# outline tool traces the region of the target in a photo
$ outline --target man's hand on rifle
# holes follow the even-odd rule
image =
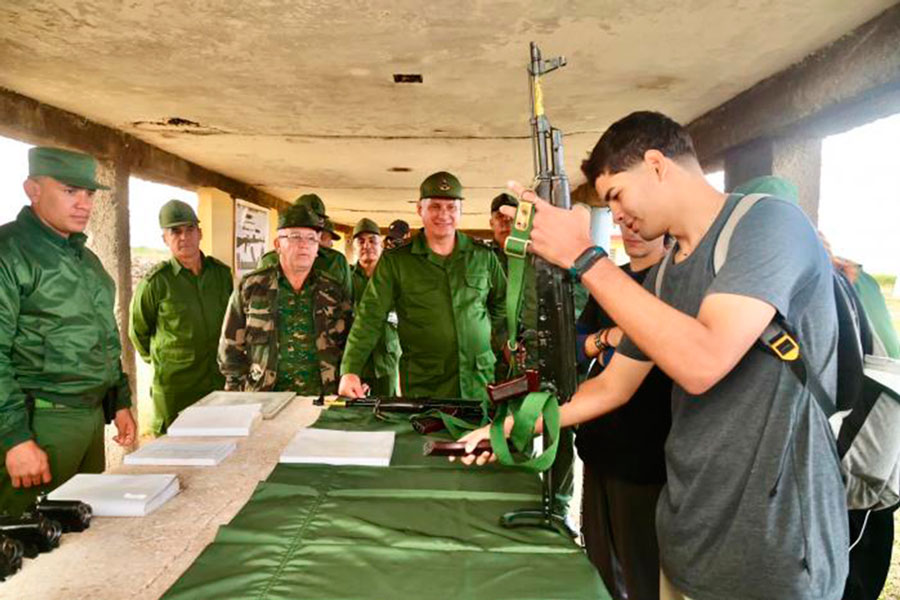
[[[490,424],[470,432],[462,437],[457,441],[466,443],[466,455],[459,458],[463,464],[468,465],[474,464],[481,466],[497,460],[495,454],[491,452],[482,452],[478,454],[473,453],[477,445],[484,440],[490,440]],[[513,418],[507,417],[504,422],[504,433],[507,440],[513,427]],[[451,456],[447,459],[453,463],[457,457]]]
[[[369,392],[369,386],[361,382],[359,376],[351,373],[347,373],[341,377],[337,395],[350,398],[363,398],[367,396]]]
[[[523,200],[535,203],[535,213],[533,219],[533,226],[530,237],[531,241],[530,250],[555,265],[568,269],[583,252],[595,244],[590,236],[590,212],[578,204],[570,210],[561,209],[538,197],[535,192],[514,181],[510,181],[507,185],[510,190]],[[506,215],[515,218],[516,207],[504,206],[499,209]]]

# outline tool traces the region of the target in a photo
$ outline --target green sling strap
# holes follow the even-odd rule
[[[501,464],[535,472],[547,470],[554,462],[558,446],[560,425],[558,402],[554,394],[547,392],[533,392],[520,399],[499,404],[490,427],[490,439],[495,454]],[[508,333],[508,348],[512,354],[518,350],[518,326],[523,296],[524,276],[535,204],[520,199],[511,232],[504,245],[504,250],[508,257],[508,276],[506,304]],[[515,449],[523,453],[528,450],[534,435],[534,429],[538,418],[543,417],[543,426],[548,433],[551,443],[539,456],[517,461],[509,450],[504,430],[504,422],[509,413],[513,418],[513,427],[509,438]],[[511,369],[513,375],[517,374],[517,363],[513,359]]]

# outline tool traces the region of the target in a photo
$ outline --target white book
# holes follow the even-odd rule
[[[213,406],[232,405],[261,404],[261,411],[263,419],[270,419],[275,416],[295,397],[295,393],[290,391],[280,392],[273,391],[265,392],[219,391],[212,391],[191,406]]]
[[[303,429],[295,435],[283,451],[280,459],[280,463],[293,463],[374,466],[389,467],[394,445],[395,432],[366,432],[314,429]]]
[[[172,474],[124,475],[104,474],[77,474],[48,495],[49,500],[78,500],[91,505],[94,516],[125,517],[138,517],[150,514],[178,493],[180,489],[178,477]]]
[[[191,466],[214,466],[219,464],[237,448],[237,441],[176,441],[163,438],[146,445],[124,457],[125,465]]]
[[[256,404],[221,406],[191,406],[182,411],[172,424],[168,427],[167,433],[169,437],[232,436],[248,436],[261,417],[260,410],[262,405]]]

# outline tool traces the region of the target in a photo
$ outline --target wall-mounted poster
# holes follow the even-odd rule
[[[238,279],[255,269],[268,244],[269,226],[267,209],[236,198],[235,205],[235,273]]]

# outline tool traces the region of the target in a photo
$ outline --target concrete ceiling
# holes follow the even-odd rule
[[[384,224],[399,214],[413,222],[419,181],[436,169],[457,173],[467,190],[463,227],[485,228],[490,200],[510,177],[528,181],[532,175],[526,78],[529,40],[538,41],[546,56],[566,55],[569,65],[544,79],[545,103],[552,122],[566,133],[567,169],[577,183],[579,163],[609,123],[634,109],[656,108],[685,123],[833,41],[894,4],[887,0],[641,0],[467,1],[453,2],[326,0],[160,0],[104,1],[18,0],[0,5],[0,86],[132,134],[177,155],[290,200],[304,191],[320,192],[335,220],[348,224],[367,214]],[[422,84],[394,84],[394,73],[421,73]]]

